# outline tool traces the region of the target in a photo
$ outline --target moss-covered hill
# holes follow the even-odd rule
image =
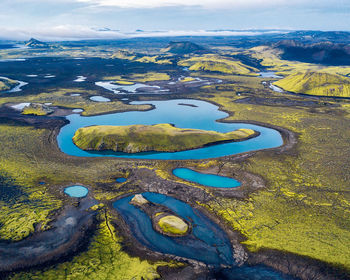
[[[312,95],[324,96],[345,97],[350,97],[350,78],[345,77],[340,75],[332,74],[321,72],[305,72],[303,73],[298,73],[290,75],[285,78],[274,83],[277,86],[282,88],[287,91]]]
[[[229,141],[242,141],[258,135],[258,133],[250,129],[241,129],[227,133],[221,133],[213,131],[207,131],[195,129],[183,129],[177,128],[169,124],[159,124],[151,126],[147,125],[113,126],[93,126],[81,128],[77,130],[73,138],[73,142],[80,148],[84,150],[110,150],[131,153],[150,151],[161,151],[172,152],[193,149],[202,147],[206,145]]]
[[[1,91],[5,91],[9,90],[14,87],[17,83],[18,82],[10,79],[4,78],[2,78],[0,76],[0,93]]]

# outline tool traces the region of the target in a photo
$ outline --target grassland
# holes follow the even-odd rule
[[[346,66],[324,66],[317,64],[308,63],[304,63],[296,61],[291,61],[280,59],[281,51],[275,49],[267,46],[258,46],[244,52],[244,53],[253,57],[261,61],[261,65],[268,68],[271,71],[276,71],[277,75],[281,75],[285,76],[299,72],[305,72],[309,71],[314,72],[323,72],[331,74],[337,74],[346,76],[350,74],[350,67]]]
[[[234,113],[229,120],[256,120],[284,127],[299,134],[298,145],[293,152],[285,154],[266,152],[260,152],[238,166],[233,162],[225,163],[234,173],[236,169],[243,170],[257,174],[264,178],[267,184],[267,189],[253,194],[243,200],[238,200],[221,197],[217,197],[207,204],[208,209],[218,214],[232,227],[240,231],[246,238],[245,243],[249,250],[256,252],[262,249],[274,249],[314,258],[345,269],[350,270],[350,257],[348,244],[350,240],[350,196],[348,190],[350,186],[349,154],[348,141],[350,134],[348,127],[350,115],[349,106],[345,101],[340,109],[319,108],[312,110],[292,107],[258,106],[231,102],[238,98],[234,92],[223,92],[217,93],[213,90],[209,92],[216,97],[204,98],[222,105],[223,109]]]
[[[237,60],[234,60],[227,57],[217,55],[207,54],[200,56],[196,56],[186,59],[180,60],[178,63],[179,66],[189,67],[189,70],[194,71],[201,71],[216,72],[226,74],[230,74],[249,75],[256,76],[258,71],[258,70],[253,67],[248,66]]]
[[[119,84],[126,85],[130,85],[130,83],[141,82],[141,83],[145,82],[164,81],[170,80],[170,76],[166,73],[158,72],[146,72],[148,73],[138,74],[133,74],[125,76],[107,76],[102,79],[105,80],[114,80]]]
[[[89,100],[89,96],[97,95],[97,92],[92,90],[87,90],[80,88],[72,88],[70,89],[63,89],[55,90],[39,93],[35,95],[31,95],[11,97],[4,97],[0,99],[0,104],[11,103],[16,103],[29,102],[42,104],[47,103],[52,103],[52,106],[58,106],[71,109],[79,108],[83,109],[82,115],[88,116],[91,115],[103,114],[103,113],[123,111],[128,110],[146,110],[151,107],[147,105],[128,105],[118,101],[108,102],[100,103],[102,102],[96,102]],[[72,96],[72,94],[81,94],[78,96]],[[37,111],[33,112],[37,114]]]
[[[274,83],[277,86],[287,91],[297,93],[301,93],[311,95],[323,96],[336,97],[350,97],[350,78],[335,74],[331,74],[320,72],[307,72],[305,73],[298,73],[290,75],[285,78]]]
[[[177,128],[169,124],[158,124],[150,126],[142,125],[118,126],[94,126],[79,128],[76,132],[73,138],[73,142],[80,148],[84,150],[109,150],[129,153],[133,153],[149,151],[156,151],[173,152],[199,148],[209,144],[213,144],[225,141],[241,141],[257,135],[255,131],[250,129],[241,129],[227,133],[220,133],[213,131],[209,131],[193,129],[183,129]]]

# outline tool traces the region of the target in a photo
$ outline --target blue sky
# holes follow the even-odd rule
[[[19,39],[23,40],[33,37],[50,40],[65,39],[96,38],[114,38],[132,35],[126,33],[140,29],[148,31],[162,30],[164,35],[169,31],[173,34],[205,34],[202,30],[229,29],[236,30],[259,29],[284,29],[341,30],[350,31],[350,0],[1,0],[0,27],[0,38]],[[102,32],[97,30],[106,27],[114,31]]]

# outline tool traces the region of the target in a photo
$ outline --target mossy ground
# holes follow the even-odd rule
[[[293,153],[279,154],[268,152],[260,152],[240,165],[242,169],[262,176],[267,182],[267,189],[253,194],[245,200],[237,200],[218,197],[207,205],[208,209],[217,213],[233,227],[241,232],[246,238],[245,244],[254,252],[264,248],[275,249],[311,257],[350,270],[350,257],[348,244],[350,240],[350,217],[349,174],[350,174],[348,140],[350,136],[348,125],[350,113],[348,103],[342,103],[342,109],[331,109],[321,108],[313,110],[289,107],[285,108],[238,104],[231,101],[236,98],[234,92],[222,92],[214,97],[205,99],[222,105],[223,109],[235,113],[229,120],[257,120],[286,128],[299,134],[298,145]]]
[[[350,78],[346,77],[336,74],[332,74],[320,72],[307,72],[303,73],[298,73],[290,75],[285,78],[274,83],[277,86],[287,91],[297,93],[301,93],[311,95],[321,96],[340,97],[350,97]]]
[[[157,267],[168,263],[163,262],[158,262],[152,263],[145,260],[141,260],[136,257],[131,257],[123,251],[121,243],[122,239],[117,235],[113,226],[105,216],[102,209],[99,218],[100,221],[98,229],[87,251],[75,257],[70,261],[55,265],[46,270],[21,273],[11,275],[8,279],[43,279],[47,280],[62,279],[82,280],[89,279],[120,280],[133,279],[138,280],[145,279],[149,280],[156,279],[160,277],[157,271]]]
[[[175,216],[169,215],[170,216],[166,216],[159,219],[158,224],[162,231],[169,234],[178,235],[183,235],[187,233],[188,229],[188,225],[180,218]]]
[[[168,124],[159,124],[151,126],[145,125],[115,126],[92,126],[79,128],[76,132],[73,138],[74,143],[80,148],[84,150],[110,150],[130,153],[134,153],[148,151],[164,151],[171,152],[187,150],[202,147],[206,145],[224,141],[237,141],[246,139],[255,135],[256,131],[249,129],[240,129],[226,133],[221,133],[214,131],[209,131],[194,129],[188,129],[178,128]]]
[[[350,105],[347,101],[322,100],[342,106],[337,108],[321,106],[316,108],[238,104],[233,101],[246,96],[258,95],[267,98],[280,95],[265,88],[261,83],[261,78],[250,76],[240,76],[194,71],[191,76],[210,77],[225,80],[226,84],[205,86],[199,93],[190,96],[220,104],[224,110],[233,113],[229,120],[258,121],[284,127],[298,134],[298,145],[294,150],[283,154],[266,151],[259,152],[245,161],[235,162],[229,159],[201,162],[180,162],[184,166],[189,164],[204,168],[224,165],[232,171],[243,170],[260,175],[266,182],[267,188],[259,191],[242,200],[217,196],[204,205],[211,212],[220,216],[225,223],[245,236],[245,243],[250,250],[256,252],[263,248],[280,250],[310,257],[350,270],[350,230],[350,196],[349,192],[350,170],[349,133]],[[19,240],[38,230],[46,229],[52,214],[60,210],[68,201],[61,191],[64,186],[73,183],[80,183],[91,187],[92,195],[101,202],[107,202],[123,194],[133,193],[135,185],[124,188],[124,184],[115,184],[115,177],[128,175],[129,170],[143,167],[154,168],[160,177],[171,178],[168,170],[179,164],[166,162],[140,162],[98,158],[84,159],[66,156],[61,153],[53,141],[52,131],[48,129],[37,129],[3,120],[0,124],[0,169],[24,194],[11,203],[1,200],[0,234],[2,239]],[[155,270],[157,265],[128,256],[122,249],[118,234],[109,232],[101,216],[100,227],[87,251],[80,254],[71,261],[56,265],[43,270],[15,274],[10,277],[17,279],[70,279],[142,279],[153,279],[158,276]],[[86,115],[122,110],[150,108],[143,106],[132,106],[117,102],[103,103],[89,102],[88,97],[97,94],[95,90],[80,88],[51,89],[35,95],[0,97],[0,104],[8,103],[35,102],[41,103],[52,102],[54,106],[70,108],[83,108]],[[350,73],[349,67],[324,67],[310,64],[280,60],[269,48],[255,48],[246,52],[262,60],[262,64],[283,75],[308,71],[320,71],[333,74],[346,75]],[[156,73],[149,76],[116,77],[115,80],[137,81],[142,82],[162,80]],[[69,56],[95,55],[88,49],[69,50]],[[191,187],[199,187],[194,184],[181,181]],[[64,56],[68,52],[63,49],[58,52]],[[69,96],[79,92],[82,96]],[[15,52],[9,58],[19,56]],[[40,185],[41,180],[47,184]]]
[[[246,65],[239,61],[231,59],[227,57],[215,55],[207,54],[208,55],[196,56],[186,59],[179,61],[178,65],[183,66],[189,67],[189,70],[194,71],[200,71],[217,72],[227,74],[256,75],[255,72],[258,72],[258,70],[252,67]]]

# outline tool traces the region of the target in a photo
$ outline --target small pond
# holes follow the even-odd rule
[[[92,96],[91,98],[90,96],[90,100],[97,102],[109,102],[112,101],[108,98],[106,98],[102,96]]]
[[[188,168],[177,168],[172,171],[174,175],[180,178],[185,180],[194,182],[205,186],[219,188],[234,188],[240,186],[241,184],[240,182],[232,178],[217,175],[200,173]]]
[[[122,183],[127,181],[127,178],[121,177],[119,178],[117,178],[116,181],[118,183]]]
[[[88,188],[85,187],[80,185],[75,185],[67,187],[64,189],[64,193],[70,196],[70,197],[81,198],[87,196],[88,192]]]

